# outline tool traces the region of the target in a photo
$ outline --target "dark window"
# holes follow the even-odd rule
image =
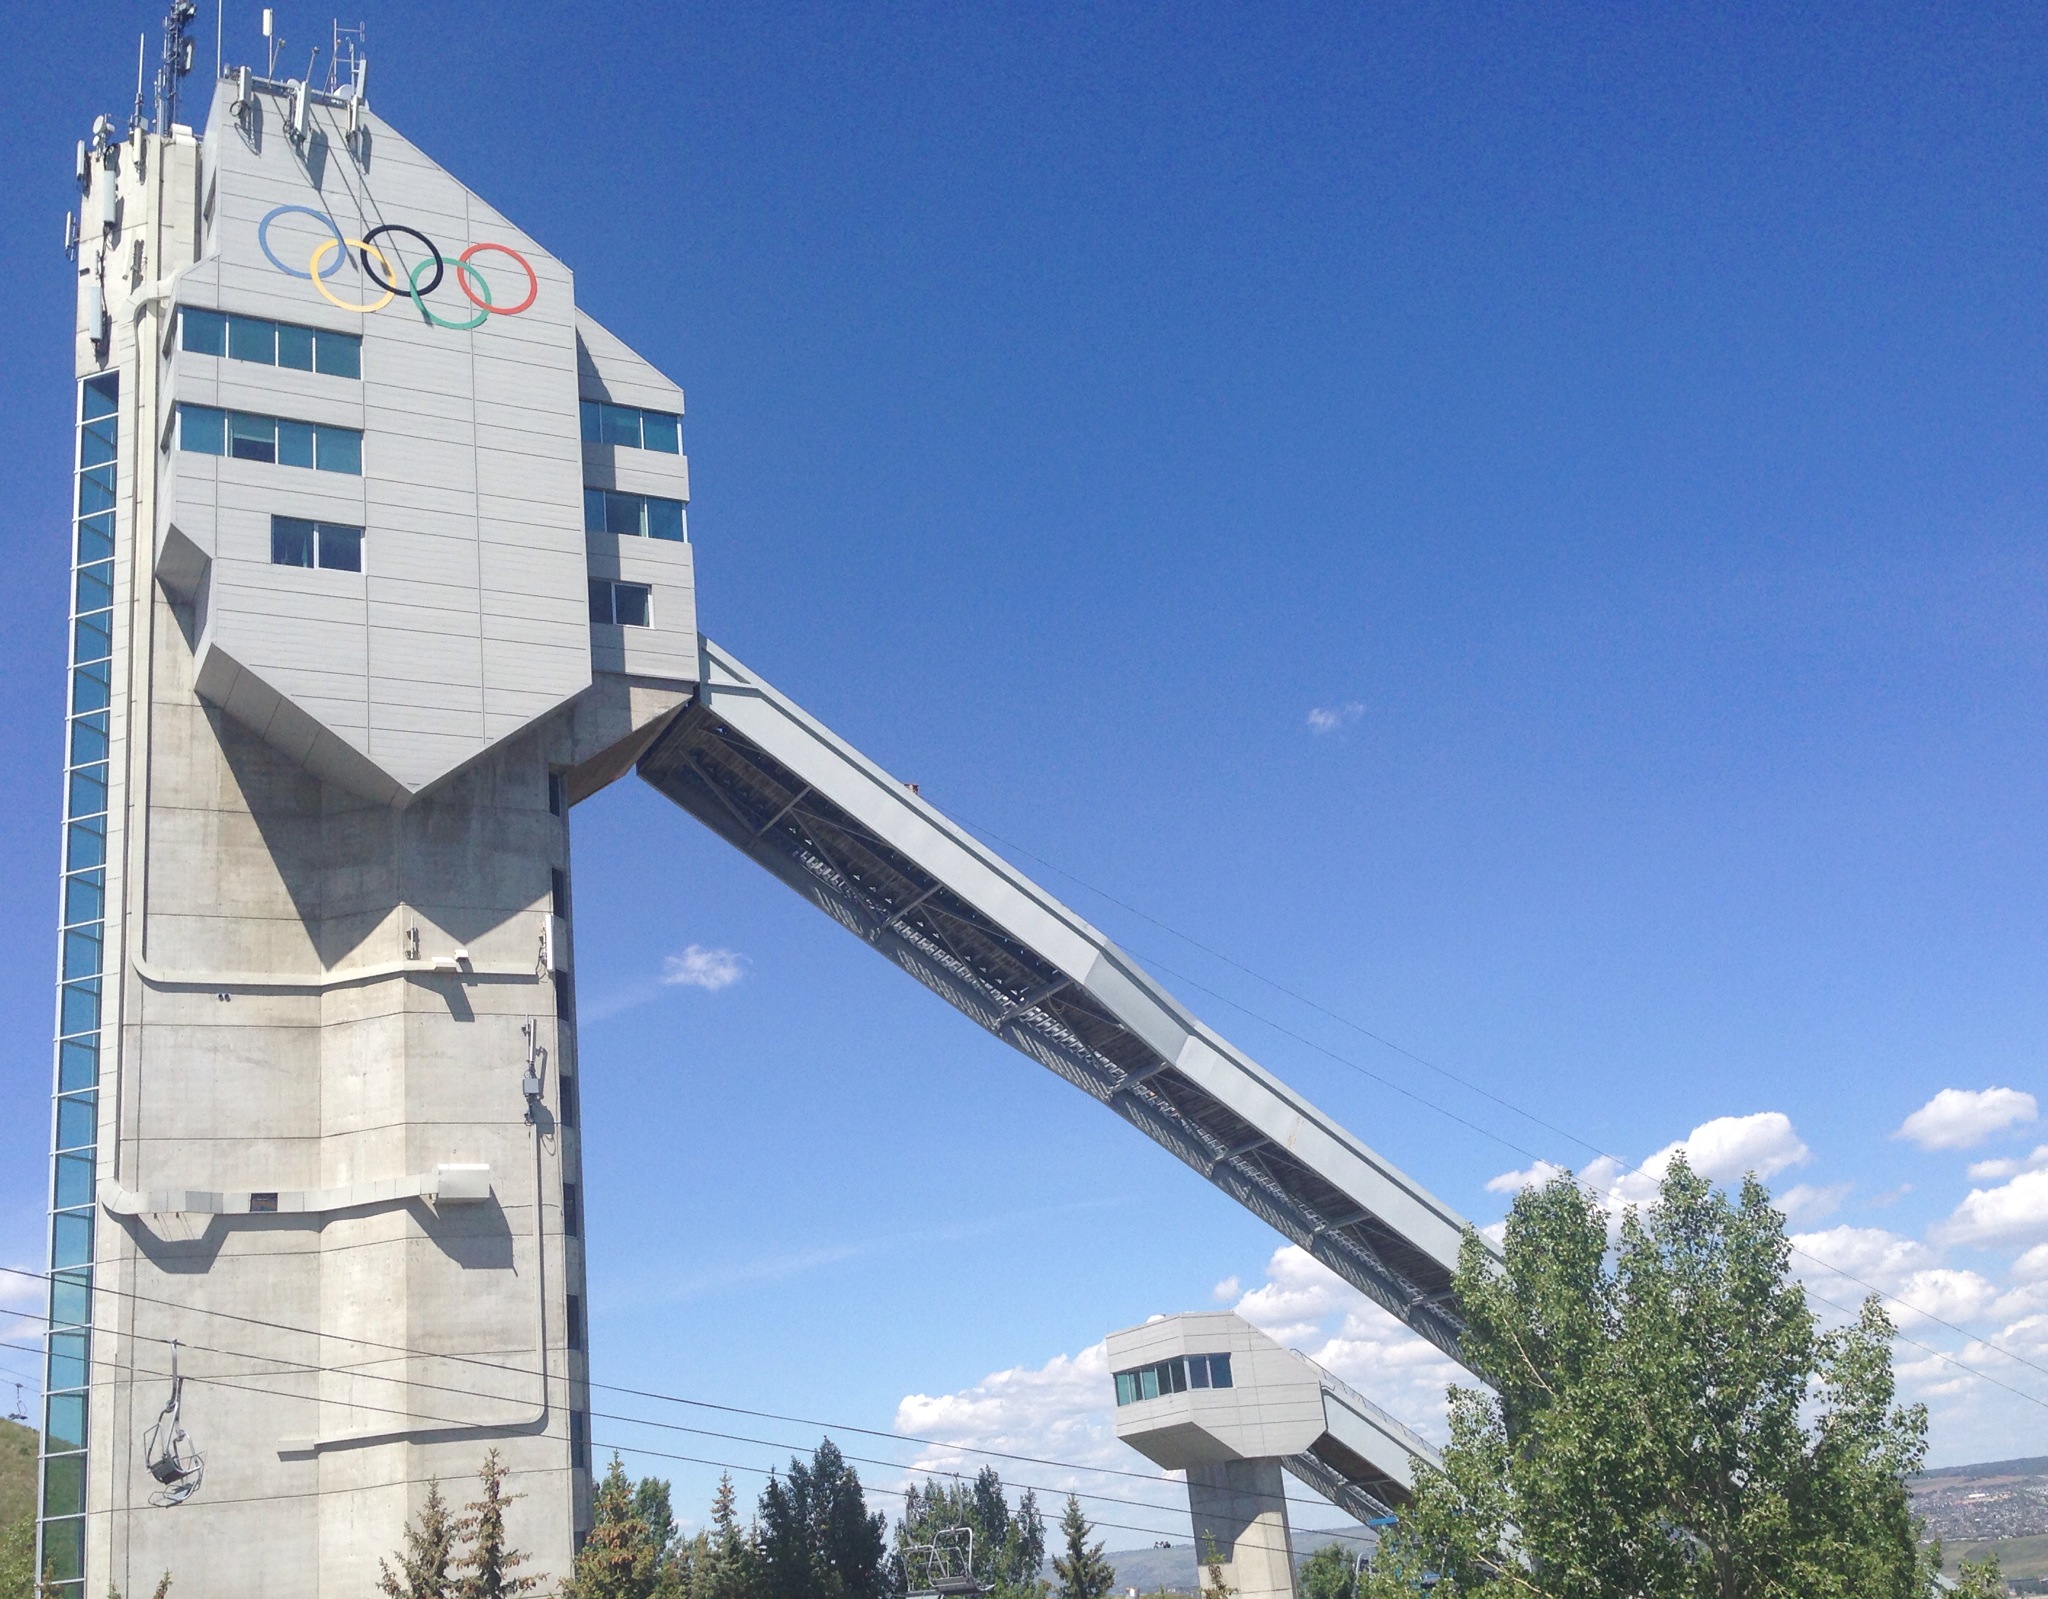
[[[680,454],[680,418],[676,414],[587,399],[580,403],[581,437],[585,442],[617,445],[673,454]]]
[[[569,1349],[581,1350],[585,1347],[586,1333],[584,1322],[583,1302],[580,1295],[571,1294],[567,1296],[567,1336]]]
[[[569,913],[568,884],[566,875],[560,868],[552,868],[551,873],[551,906],[554,916],[566,919]]]
[[[585,488],[585,524],[587,532],[604,532],[628,536],[644,536],[681,542],[686,539],[683,501],[594,488]]]
[[[358,572],[362,570],[363,529],[350,525],[321,523],[299,518],[272,516],[271,562],[279,565]]]
[[[591,620],[595,623],[612,623],[624,626],[645,627],[651,625],[651,589],[647,585],[592,578],[589,582],[589,603]]]
[[[565,774],[559,771],[550,771],[547,775],[547,788],[548,808],[551,814],[558,816],[564,815],[567,809],[566,784]]]
[[[1194,1389],[1231,1387],[1230,1355],[1226,1354],[1181,1357],[1114,1374],[1116,1402],[1119,1406]]]
[[[277,325],[271,321],[230,314],[228,318],[228,354],[233,359],[275,366],[277,353]]]
[[[572,1468],[587,1471],[589,1467],[588,1415],[580,1410],[572,1410],[570,1416]]]
[[[190,352],[354,379],[360,377],[360,336],[192,307],[180,309],[181,347]]]
[[[178,408],[178,443],[182,451],[309,468],[360,476],[362,435],[356,430],[182,404]],[[81,496],[87,485],[81,476]],[[111,484],[106,496],[111,504]]]
[[[563,1229],[565,1233],[572,1236],[580,1235],[580,1203],[579,1186],[572,1182],[564,1182],[562,1194]]]
[[[576,1077],[572,1074],[560,1074],[558,1078],[558,1091],[560,1103],[560,1121],[563,1126],[572,1128],[577,1125],[578,1103],[576,1089]]]
[[[275,1213],[278,1209],[278,1193],[272,1192],[253,1192],[250,1197],[250,1213],[255,1214]]]
[[[277,461],[277,423],[275,418],[242,413],[228,413],[228,453],[232,458],[270,463]]]
[[[553,973],[556,1001],[556,1012],[558,1017],[565,1021],[573,1019],[574,1010],[571,975],[566,969]]]
[[[219,312],[187,307],[180,310],[181,345],[185,351],[214,356],[224,356],[227,352],[227,318]]]

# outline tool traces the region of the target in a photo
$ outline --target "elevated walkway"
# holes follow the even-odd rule
[[[1465,1219],[1192,1016],[1130,957],[1086,921],[709,640],[703,641],[698,695],[652,740],[636,767],[646,781],[980,1025],[1106,1105],[1455,1359],[1463,1323],[1452,1285]]]

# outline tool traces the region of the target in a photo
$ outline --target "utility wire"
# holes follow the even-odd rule
[[[954,817],[992,843],[1009,849],[1343,1026],[1626,1170],[1631,1162],[1436,1063],[1195,938],[979,824]],[[1529,1159],[1555,1165],[1542,1156],[1385,1077],[1186,974],[1133,950],[1134,957],[1320,1054]],[[1804,1249],[1787,1239],[1792,1252],[1855,1283],[1877,1296],[1972,1340],[1991,1351],[2048,1376],[2048,1367],[1979,1335]]]

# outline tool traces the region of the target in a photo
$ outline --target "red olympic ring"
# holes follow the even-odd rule
[[[345,239],[341,229],[325,212],[290,204],[275,207],[258,222],[257,239],[264,254],[278,270],[292,276],[312,279],[317,290],[333,301],[316,261],[335,249],[345,256],[352,246],[359,250],[364,273],[385,295],[373,305],[351,306],[335,300],[345,309],[364,312],[387,305],[396,294],[408,294],[424,313],[423,298],[442,281],[442,252],[429,238],[411,227],[387,223],[371,230],[363,240]],[[500,316],[518,315],[535,305],[540,285],[534,267],[516,250],[500,243],[486,241],[472,244],[457,258],[464,268],[455,273],[458,288],[481,313]],[[301,213],[324,225],[334,237],[317,251],[312,270],[303,271],[287,264],[272,250],[268,236],[272,224],[287,213]],[[423,289],[414,284],[387,281],[369,264],[372,256],[399,280],[408,276],[403,260],[388,262],[374,244],[379,234],[404,234],[424,245],[431,255],[435,276]],[[527,294],[516,303],[501,306],[492,303],[488,285],[473,258],[490,251],[509,257],[527,275]],[[452,323],[426,314],[435,325],[465,329],[480,325],[481,319]],[[428,263],[423,261],[409,273],[415,281]]]
[[[539,285],[534,268],[516,251],[499,243],[481,242],[470,246],[457,258],[464,263],[472,263],[474,257],[482,252],[494,251],[508,256],[524,270],[530,286],[524,299],[512,305],[501,307],[491,304],[488,299],[480,299],[469,284],[467,274],[457,273],[457,283],[464,294],[481,309],[495,315],[517,315],[532,306],[537,297]]]

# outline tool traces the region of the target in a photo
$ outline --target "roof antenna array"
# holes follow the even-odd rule
[[[265,77],[274,79],[278,52],[285,42],[275,31],[275,13],[273,8],[263,8],[261,14],[261,32],[267,46]]]
[[[163,25],[163,49],[155,83],[155,131],[160,136],[167,136],[176,118],[180,82],[193,66],[195,42],[188,32],[197,11],[196,0],[171,0]]]
[[[151,1495],[150,1504],[162,1509],[185,1503],[198,1489],[203,1478],[204,1460],[194,1449],[181,1423],[182,1381],[178,1371],[179,1341],[171,1341],[172,1368],[170,1397],[143,1440],[145,1464],[161,1489]]]

